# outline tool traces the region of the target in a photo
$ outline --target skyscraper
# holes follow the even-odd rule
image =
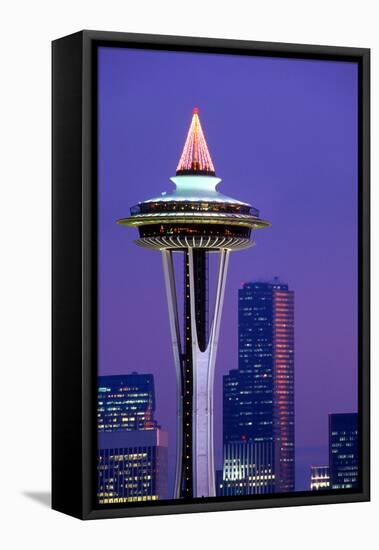
[[[329,414],[329,464],[331,489],[342,489],[357,488],[359,480],[359,454],[358,413],[347,413],[343,414]]]
[[[295,411],[294,388],[294,293],[288,289],[287,285],[273,284],[273,314],[272,318],[273,326],[273,350],[272,354],[273,364],[274,399],[274,428],[276,465],[275,463],[276,481],[276,491],[281,492],[295,491]]]
[[[177,414],[178,418],[177,457],[175,491],[175,497],[206,497],[215,495],[214,449],[213,434],[213,397],[214,373],[221,316],[230,251],[251,247],[251,231],[270,225],[260,218],[258,210],[247,204],[221,194],[216,188],[221,181],[216,174],[201,125],[197,108],[195,108],[182,153],[176,171],[176,176],[171,179],[177,188],[156,198],[142,202],[131,208],[130,217],[118,221],[123,225],[132,226],[139,228],[139,238],[135,241],[138,246],[161,251],[163,260],[173,351],[177,382]],[[182,254],[184,262],[184,330],[180,335],[179,309],[174,270],[173,253]],[[208,257],[210,252],[217,253],[219,258],[214,310],[210,316],[208,309]]]
[[[132,373],[127,375],[103,376],[98,377],[98,448],[97,463],[98,485],[97,490],[98,502],[101,504],[164,499],[168,497],[167,485],[168,455],[167,433],[159,428],[154,417],[155,403],[154,380],[152,375]]]
[[[289,492],[295,489],[294,448],[295,443],[294,422],[294,293],[276,279],[272,282],[257,282],[245,283],[238,293],[238,322],[239,360],[238,369],[232,370],[224,377],[223,406],[224,470],[225,466],[225,454],[229,453],[227,446],[230,442],[247,441],[273,446],[275,481],[275,492]],[[271,462],[267,467],[273,467]]]

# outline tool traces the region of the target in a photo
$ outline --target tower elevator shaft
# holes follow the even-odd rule
[[[182,395],[183,407],[182,430],[183,435],[182,446],[182,461],[183,465],[180,492],[180,496],[189,498],[193,497],[193,424],[192,420],[193,414],[193,365],[192,324],[196,333],[198,346],[201,351],[205,351],[208,341],[209,330],[208,321],[208,305],[209,301],[208,290],[208,266],[209,260],[207,251],[203,249],[192,249],[193,265],[195,322],[193,322],[191,310],[190,260],[190,254],[188,250],[183,253],[184,263],[184,307],[183,311],[184,317],[183,327],[184,341],[182,360]]]

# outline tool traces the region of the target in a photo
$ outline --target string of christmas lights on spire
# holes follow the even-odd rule
[[[202,175],[215,176],[215,170],[208,148],[199,117],[199,110],[196,106],[193,110],[192,119],[183,150],[176,171],[176,175]]]

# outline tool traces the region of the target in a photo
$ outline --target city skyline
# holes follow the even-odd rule
[[[275,277],[270,281],[247,281],[238,291],[238,304],[240,313],[238,367],[224,376],[223,403],[223,460],[221,466],[215,465],[216,497],[295,492],[294,480],[282,481],[280,469],[281,453],[275,440],[280,434],[274,425],[275,411],[275,381],[273,366],[275,362],[274,344],[278,344],[275,308],[278,296],[283,300],[283,295],[289,298],[290,309],[288,310],[291,333],[286,335],[287,360],[294,354],[293,344],[294,320],[294,291],[289,289],[287,285]],[[101,433],[117,431],[119,444],[139,445],[141,439],[135,430],[152,430],[165,434],[165,429],[154,415],[156,402],[154,376],[150,374],[134,372],[98,377],[98,422],[99,444],[102,454],[114,442],[112,433],[104,437]],[[315,466],[312,459],[307,465],[310,475],[310,485],[301,489],[307,491],[352,488],[358,484],[357,412],[341,413],[334,412],[328,415],[329,434],[327,443],[329,456],[328,466]],[[258,351],[267,356],[264,372],[256,369],[258,374],[270,383],[255,393],[251,388],[252,380],[243,373],[252,369],[252,358],[245,353],[250,346],[255,359]],[[247,407],[237,401],[240,394],[245,399],[255,395],[255,403]],[[124,396],[119,388],[128,385],[128,398],[121,402]],[[260,405],[259,400],[264,399],[263,403],[267,403],[267,390],[269,390],[270,408]],[[164,492],[166,498],[175,498],[166,485]],[[244,415],[253,415],[241,423],[239,410]],[[129,432],[127,439],[120,437],[120,430]],[[283,309],[280,303],[278,314],[282,323]],[[163,435],[164,445],[170,449],[167,438]],[[293,388],[293,373],[289,377],[289,384]],[[258,340],[261,350],[253,349]],[[254,416],[261,421],[249,422]],[[279,378],[283,373],[282,366],[279,367]],[[332,452],[337,454],[333,465]],[[150,438],[150,445],[154,445],[154,437]],[[293,447],[295,441],[290,439],[289,444]],[[296,462],[292,453],[293,468]],[[172,447],[176,447],[176,442],[171,442]],[[228,404],[229,395],[233,403]],[[136,414],[140,415],[136,424]],[[347,451],[353,454],[346,457]],[[232,389],[228,391],[228,383]]]
[[[220,189],[260,207],[273,226],[259,236],[250,262],[246,252],[236,255],[231,263],[225,298],[218,363],[216,370],[215,413],[216,446],[221,449],[221,416],[222,376],[237,364],[237,307],[234,290],[245,280],[267,280],[278,273],[297,293],[296,367],[296,410],[299,417],[296,426],[298,488],[309,488],[309,462],[327,463],[327,414],[334,410],[345,412],[356,410],[357,395],[356,332],[356,269],[357,263],[356,232],[356,129],[357,73],[354,65],[320,61],[230,57],[166,52],[153,52],[99,48],[99,314],[99,374],[121,373],[124,369],[153,372],[157,389],[157,418],[174,435],[175,385],[160,259],[133,248],[133,236],[127,237],[114,223],[131,204],[137,204],[142,196],[158,196],[178,159],[189,110],[198,104],[204,114],[204,127],[217,169],[224,178]],[[169,83],[172,74],[181,93],[179,101]],[[222,459],[220,451],[216,455],[216,466],[221,467]],[[215,90],[211,78],[215,73],[219,84]],[[137,76],[132,82],[128,76],[131,72]],[[150,93],[153,80],[155,95]]]
[[[175,498],[168,490],[167,454],[168,444],[167,434],[154,417],[155,403],[154,378],[152,374],[132,372],[123,374],[98,377],[98,419],[97,423],[98,439],[98,492],[100,504],[134,502]],[[288,487],[288,480],[283,483],[280,465],[280,451],[276,449],[273,427],[263,430],[258,426],[249,436],[241,433],[250,430],[248,418],[242,425],[238,423],[239,409],[235,396],[242,395],[246,400],[246,384],[224,393],[224,401],[231,395],[235,414],[231,424],[225,422],[231,415],[230,406],[224,407],[224,421],[223,470],[215,468],[216,496],[240,496],[270,494],[281,492],[295,492],[294,487]],[[356,488],[359,482],[358,433],[358,413],[329,413],[329,464],[321,466],[309,465],[310,478],[309,491]],[[224,391],[228,386],[228,378],[232,386],[236,385],[230,373],[224,379]],[[251,406],[244,411],[259,413],[259,407]],[[276,418],[272,410],[265,418]],[[277,281],[265,284],[278,287]],[[251,286],[263,285],[252,281]],[[283,283],[278,290],[283,292]],[[125,481],[130,485],[124,488]]]

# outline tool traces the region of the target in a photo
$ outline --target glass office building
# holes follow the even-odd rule
[[[257,282],[245,283],[239,291],[238,298],[238,326],[239,358],[238,369],[231,370],[223,379],[223,401],[224,479],[227,466],[226,457],[229,452],[228,444],[234,442],[249,442],[272,447],[272,454],[265,454],[271,457],[265,468],[269,473],[274,467],[276,492],[290,492],[295,490],[295,442],[294,419],[294,293],[285,285],[276,279],[272,282]],[[267,481],[271,487],[272,480],[271,473]]]
[[[349,489],[358,487],[359,459],[358,420],[358,413],[347,413],[343,414],[329,414],[329,455],[330,481],[332,489]]]
[[[98,500],[100,504],[148,501],[168,498],[167,489],[167,459],[168,449],[166,432],[158,429],[152,430],[105,432],[99,433],[98,442]]]
[[[216,476],[217,482],[217,492],[218,496],[231,496],[274,493],[275,487],[274,458],[274,446],[271,442],[236,441],[225,444],[223,458],[223,470]]]
[[[98,431],[110,432],[118,430],[142,430],[155,429],[157,426],[154,419],[155,405],[155,398],[154,379],[152,374],[139,374],[134,372],[126,375],[102,376],[98,376],[98,404],[97,408],[98,424]]]
[[[168,448],[167,433],[160,429],[154,417],[155,403],[154,378],[152,374],[139,374],[134,372],[126,375],[102,376],[98,377],[98,443],[97,466],[97,495],[99,504],[120,503],[164,499],[168,498]]]

